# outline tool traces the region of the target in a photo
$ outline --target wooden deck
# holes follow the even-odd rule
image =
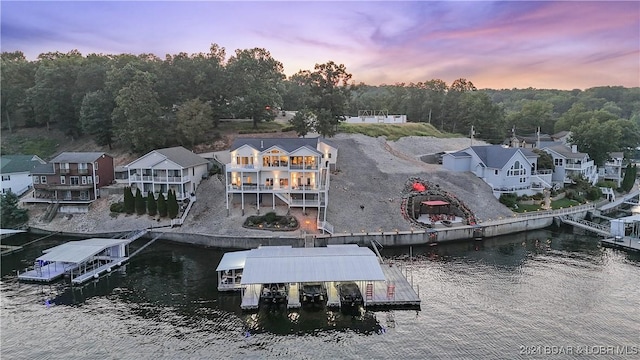
[[[18,278],[25,281],[46,282],[50,282],[61,277],[66,273],[74,269],[73,268],[65,267],[65,265],[60,263],[53,262],[43,266],[20,273],[18,273]]]
[[[608,238],[604,238],[600,241],[605,244],[626,249],[640,251],[640,239],[627,236],[623,238],[614,238],[616,237]]]
[[[367,306],[406,307],[419,307],[421,303],[419,295],[413,288],[403,273],[401,268],[396,265],[384,263],[380,265],[387,281],[385,282],[375,282],[373,285],[373,294],[372,299],[367,299],[366,288],[361,290]]]
[[[299,294],[299,288],[297,284],[290,284],[288,294],[288,299],[287,308],[300,308],[301,304]]]
[[[250,284],[252,285],[247,285],[243,292],[242,296],[241,309],[248,310],[257,309],[259,305],[259,296],[262,285],[258,284]]]

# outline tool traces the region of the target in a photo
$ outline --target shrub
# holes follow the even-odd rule
[[[264,215],[264,221],[267,223],[272,224],[276,222],[277,218],[277,216],[275,212],[268,212],[268,213]]]
[[[544,199],[544,194],[542,193],[537,193],[533,195],[532,198],[536,200],[540,200]]]
[[[110,211],[114,213],[121,213],[125,212],[124,206],[124,202],[117,202],[110,205]]]
[[[146,201],[147,203],[147,211],[150,216],[155,216],[157,213],[157,202],[152,192],[150,190],[147,195]]]
[[[136,190],[135,201],[135,210],[138,215],[142,215],[146,213],[146,204],[144,199],[142,196],[140,189],[139,188]]]
[[[158,214],[162,217],[166,217],[167,215],[167,205],[166,200],[163,194],[159,192],[157,202],[157,208]]]
[[[506,206],[510,208],[512,208],[516,205],[517,201],[517,195],[514,193],[505,193],[500,196],[499,201]]]
[[[603,195],[601,190],[597,187],[593,187],[589,189],[588,190],[586,196],[587,199],[592,201],[600,199]]]

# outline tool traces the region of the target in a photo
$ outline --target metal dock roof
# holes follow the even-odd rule
[[[71,241],[43,251],[46,253],[35,260],[40,261],[74,263],[80,263],[84,262],[93,256],[110,247],[120,245],[127,244],[131,241],[128,239],[91,238],[91,239],[76,241]]]

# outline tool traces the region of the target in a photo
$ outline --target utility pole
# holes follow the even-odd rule
[[[431,124],[432,109],[430,107],[429,114],[428,123]]]
[[[475,133],[474,127],[472,124],[470,134],[471,146],[473,146],[473,140]]]

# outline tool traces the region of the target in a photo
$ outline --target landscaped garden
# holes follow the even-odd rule
[[[298,229],[299,224],[296,218],[290,215],[278,215],[274,212],[269,212],[264,215],[249,216],[244,222],[243,227],[251,229],[277,231],[292,231]]]

